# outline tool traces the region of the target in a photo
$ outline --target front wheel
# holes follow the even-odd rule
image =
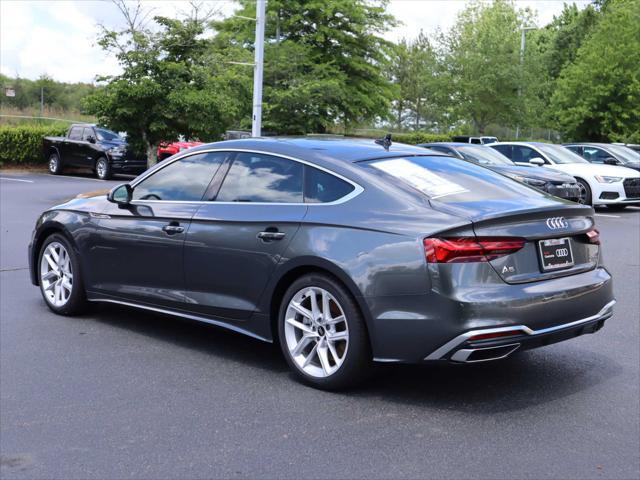
[[[59,175],[62,171],[62,166],[59,155],[58,154],[54,152],[55,153],[51,153],[48,159],[48,168],[50,173],[54,175]]]
[[[107,180],[111,178],[112,174],[111,170],[111,166],[107,159],[101,156],[96,162],[95,171],[98,178],[102,180]]]
[[[47,238],[40,249],[38,266],[39,270],[39,282],[41,293],[47,305],[53,312],[63,315],[73,315],[81,312],[86,305],[86,299],[79,259],[69,241],[61,234],[56,233]]]
[[[332,390],[353,386],[366,377],[370,370],[371,362],[371,354],[369,340],[364,320],[355,301],[347,290],[339,282],[328,276],[320,274],[310,274],[300,278],[291,285],[285,294],[279,312],[278,325],[280,344],[287,362],[300,380],[317,388]]]
[[[592,194],[591,189],[589,185],[585,180],[581,179],[577,179],[577,182],[580,188],[580,192],[578,200],[578,204],[592,205]]]

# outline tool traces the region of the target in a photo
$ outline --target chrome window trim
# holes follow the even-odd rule
[[[131,204],[162,203],[178,203],[201,204],[214,205],[212,204],[227,205],[254,205],[289,206],[330,206],[344,203],[354,198],[363,192],[364,188],[357,183],[341,175],[326,168],[298,158],[282,154],[251,149],[229,148],[211,148],[192,152],[187,152],[172,159],[160,168],[144,173],[133,181],[130,185],[133,189],[140,183],[150,176],[158,172],[167,166],[179,160],[190,156],[204,153],[219,152],[250,153],[274,156],[307,165],[325,172],[348,183],[354,187],[354,190],[348,194],[338,199],[331,202],[324,202],[320,203],[306,202],[287,203],[281,202],[223,202],[203,200],[193,201],[165,200],[132,200]]]
[[[610,317],[612,314],[612,309],[616,302],[615,299],[608,303],[595,315],[572,322],[538,330],[534,330],[524,325],[519,325],[468,331],[454,338],[424,358],[424,360],[438,360],[444,357],[448,353],[453,350],[466,341],[470,337],[481,334],[496,333],[514,331],[518,331],[530,336],[535,336],[549,333],[576,326],[596,320],[603,317]]]

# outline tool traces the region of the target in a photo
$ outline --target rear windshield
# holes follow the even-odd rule
[[[376,160],[367,163],[371,166],[403,182],[431,198],[447,203],[459,203],[474,202],[486,200],[503,200],[520,199],[524,196],[539,197],[544,195],[534,189],[485,168],[466,161],[442,156],[418,156]]]

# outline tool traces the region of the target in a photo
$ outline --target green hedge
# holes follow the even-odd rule
[[[395,133],[391,132],[392,136],[392,141],[395,142],[415,145],[416,144],[438,142],[450,142],[455,134],[439,134],[423,132],[399,133]],[[383,132],[373,133],[364,134],[360,133],[353,135],[358,137],[373,138],[382,138],[387,134]]]
[[[61,136],[65,134],[68,127],[64,124],[56,124],[52,125],[0,125],[0,165],[9,164],[22,164],[45,163],[42,151],[43,138],[46,136]]]

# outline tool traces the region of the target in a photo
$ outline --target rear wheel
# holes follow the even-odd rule
[[[585,180],[581,179],[576,179],[578,184],[580,188],[579,198],[578,199],[578,203],[586,205],[592,205],[592,196],[591,189],[589,185]]]
[[[60,159],[60,158],[56,152],[50,154],[48,161],[48,165],[49,171],[51,174],[56,175],[60,174],[62,171],[62,165]]]
[[[321,274],[310,274],[297,279],[287,290],[280,308],[278,325],[280,344],[287,362],[300,380],[317,388],[332,390],[353,386],[366,377],[370,370],[371,356],[369,341],[364,320],[355,301],[344,287],[332,278]]]
[[[108,161],[105,157],[100,157],[96,162],[95,171],[98,178],[102,180],[107,180],[111,178],[112,174],[110,165]]]
[[[62,234],[53,234],[46,239],[41,248],[39,255],[39,282],[42,295],[49,308],[57,314],[68,315],[73,315],[81,312],[86,305],[86,299],[80,266],[78,257],[69,241]]]

